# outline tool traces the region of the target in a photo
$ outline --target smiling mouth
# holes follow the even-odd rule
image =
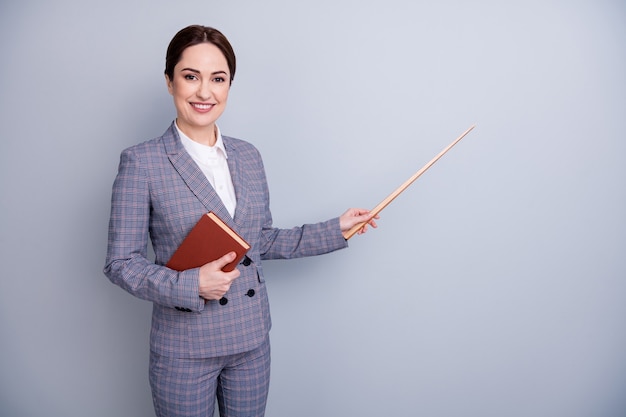
[[[213,104],[195,103],[190,103],[192,107],[193,107],[198,110],[205,111],[209,110],[215,105]]]

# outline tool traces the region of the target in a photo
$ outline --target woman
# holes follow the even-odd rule
[[[377,227],[367,210],[350,209],[339,217],[321,223],[286,229],[272,228],[267,182],[259,151],[249,143],[222,135],[216,122],[225,109],[236,66],[235,55],[227,39],[216,29],[194,25],[183,29],[174,36],[167,50],[165,79],[177,111],[177,118],[162,136],[124,150],[113,187],[107,259],[104,272],[111,281],[136,296],[154,302],[150,343],[150,381],[157,416],[212,416],[216,396],[222,416],[263,416],[269,387],[270,348],[268,335],[271,323],[261,260],[318,255],[346,247],[342,232],[366,221],[360,233],[365,233],[368,224]],[[177,272],[164,266],[198,219],[212,210],[250,243],[251,249],[237,268],[229,273],[220,269],[234,258],[233,252],[198,268]],[[147,258],[148,238],[156,254],[154,263]]]

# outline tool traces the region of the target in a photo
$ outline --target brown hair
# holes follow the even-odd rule
[[[198,25],[191,25],[179,31],[171,40],[166,53],[165,73],[171,82],[174,78],[174,68],[181,58],[183,52],[186,48],[203,43],[209,43],[215,45],[225,56],[230,73],[230,84],[234,79],[236,64],[236,58],[232,47],[227,38],[221,32],[214,28]]]

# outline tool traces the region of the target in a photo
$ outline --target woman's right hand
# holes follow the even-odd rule
[[[229,272],[222,271],[222,268],[235,259],[236,255],[235,252],[231,252],[216,260],[206,264],[200,267],[199,276],[199,295],[206,300],[220,300],[229,289],[233,281],[240,276],[240,271],[236,268]]]

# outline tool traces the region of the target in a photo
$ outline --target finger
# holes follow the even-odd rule
[[[373,217],[368,213],[363,215],[362,214],[359,218],[360,223],[361,222],[368,223],[372,221]]]

